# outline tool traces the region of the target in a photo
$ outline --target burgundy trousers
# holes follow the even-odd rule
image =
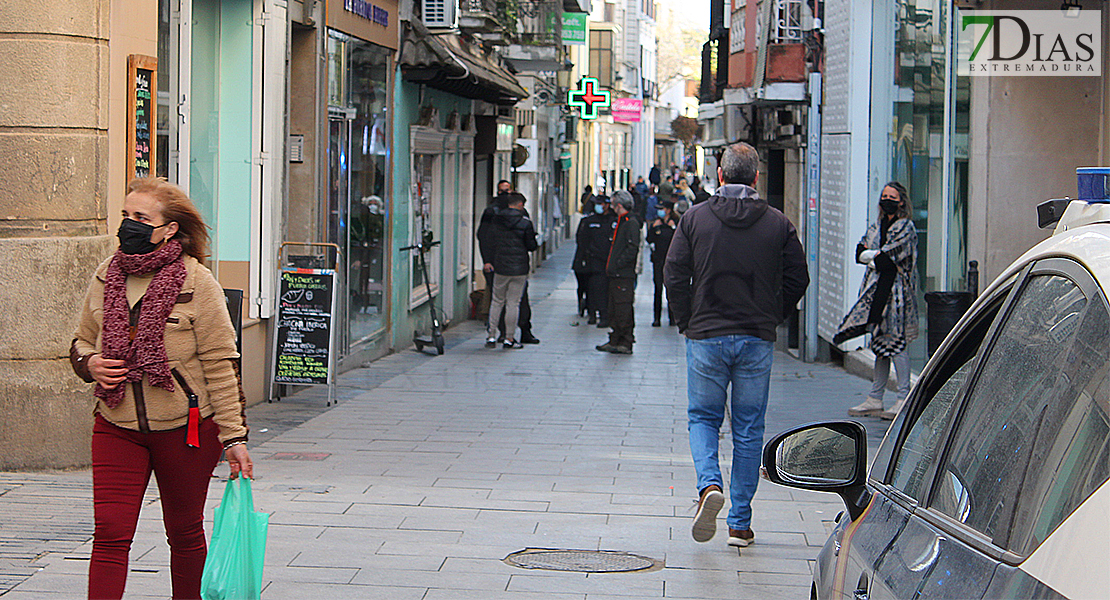
[[[125,588],[130,550],[145,492],[151,473],[155,474],[161,501],[164,524],[170,550],[170,567],[173,599],[200,599],[200,583],[207,550],[203,526],[203,512],[211,476],[222,452],[217,426],[211,418],[202,420],[199,427],[200,448],[186,445],[186,428],[146,433],[120,428],[97,415],[92,438],[93,487],[95,530],[89,572],[88,599],[121,599]]]

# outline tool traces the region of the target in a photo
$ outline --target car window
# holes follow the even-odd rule
[[[1106,480],[1107,384],[1109,318],[1102,298],[1088,299],[1077,284],[1063,275],[1033,275],[1018,295],[987,356],[968,398],[933,493],[932,507],[970,526],[990,538],[994,544],[1022,556],[1032,551],[1096,486]],[[1103,448],[1101,455],[1093,455],[1089,443]]]
[[[904,439],[897,449],[888,483],[908,497],[924,502],[942,441],[946,438],[959,393],[974,367],[980,347],[999,311],[1013,282],[993,293],[993,298],[983,305],[964,328],[956,334],[957,338],[943,356],[937,357],[935,364],[919,383],[917,392],[924,400],[915,404],[923,406],[919,411],[915,405],[912,410],[902,411],[907,418],[908,430]],[[897,420],[891,430],[900,425]]]
[[[973,357],[965,362],[941,387],[925,406],[920,415],[911,427],[895,461],[890,482],[891,485],[910,497],[921,500],[928,491],[928,471],[936,459],[939,441],[941,440],[958,393],[975,362]]]

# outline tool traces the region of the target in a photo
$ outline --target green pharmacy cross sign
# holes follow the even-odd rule
[[[580,89],[568,91],[568,105],[579,108],[583,119],[592,120],[598,118],[598,109],[610,106],[610,91],[600,90],[600,86],[597,80],[591,77],[583,77],[580,83]]]

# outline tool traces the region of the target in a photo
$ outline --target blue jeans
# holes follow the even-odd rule
[[[751,500],[757,488],[764,431],[764,421],[773,355],[773,343],[756,337],[744,335],[729,335],[700,340],[686,339],[688,390],[688,429],[691,452],[698,479],[697,484],[699,492],[713,483],[724,489],[718,456],[719,432],[729,397],[728,388],[731,382],[731,425],[733,448],[730,494],[731,502],[727,522],[730,529],[749,529],[751,520]]]

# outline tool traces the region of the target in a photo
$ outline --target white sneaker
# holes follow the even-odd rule
[[[885,410],[879,414],[879,418],[886,420],[893,420],[900,412],[904,406],[906,399],[902,398],[895,403],[889,411]]]
[[[715,535],[717,515],[724,505],[725,497],[719,485],[712,484],[702,490],[692,528],[692,538],[698,542],[707,542]]]
[[[869,396],[864,402],[848,410],[849,416],[878,416],[882,413],[884,408],[882,400]]]
[[[493,337],[489,337],[486,341],[485,346],[487,348],[496,348],[497,344],[497,339]]]

